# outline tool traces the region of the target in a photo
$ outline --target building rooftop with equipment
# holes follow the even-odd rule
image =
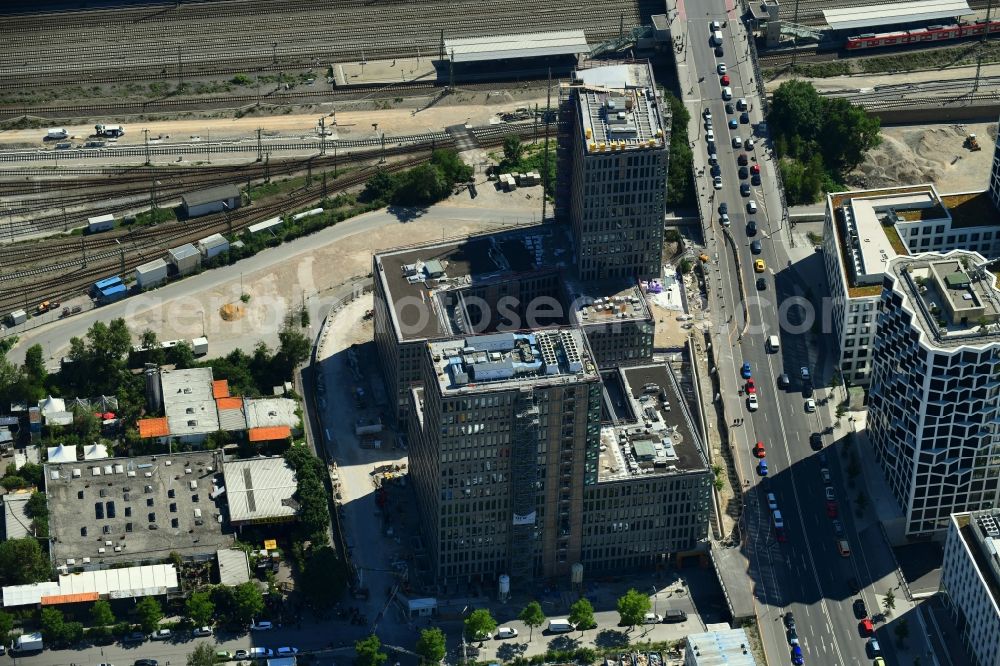
[[[582,83],[578,90],[581,124],[579,129],[583,134],[588,152],[610,152],[663,147],[666,134],[665,123],[657,99],[657,93],[650,69],[646,64],[624,64],[579,70],[575,73],[576,81]]]

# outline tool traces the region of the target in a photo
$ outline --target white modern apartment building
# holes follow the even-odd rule
[[[1000,227],[993,221],[965,214],[968,195],[940,196],[932,184],[917,186],[831,194],[827,198],[823,243],[825,268],[831,291],[831,301],[827,319],[838,343],[839,361],[838,367],[844,380],[856,385],[868,385],[872,366],[871,347],[875,333],[875,319],[886,267],[894,257],[960,249],[975,251],[991,258],[1000,255]],[[957,204],[959,212],[954,215],[948,204]]]
[[[975,666],[993,666],[1000,663],[1000,554],[1000,510],[977,512],[951,515],[945,548],[941,583],[951,613]]]
[[[579,278],[586,280],[613,278],[647,279],[661,276],[667,169],[669,155],[668,108],[658,94],[650,63],[634,63],[579,70],[564,88],[573,102],[573,144],[569,212],[574,230]]]
[[[1000,332],[1000,293],[995,286],[996,276],[984,268],[985,260],[975,252],[953,251],[943,255],[934,253],[913,257],[897,257],[889,262],[884,280],[876,331],[871,351],[871,383],[867,423],[869,436],[886,478],[904,514],[905,536],[930,536],[946,529],[952,513],[982,510],[1000,506]]]

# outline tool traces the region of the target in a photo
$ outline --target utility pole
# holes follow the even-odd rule
[[[337,141],[334,141],[333,148],[334,146],[334,178],[338,178],[337,164],[338,166],[337,149]]]
[[[795,30],[793,33],[793,51],[792,55],[793,57],[792,64],[795,65],[797,61],[797,41],[798,35],[797,31],[799,26],[799,0],[796,0],[795,5],[793,22],[795,25]]]
[[[321,136],[321,155],[325,155],[326,151],[326,143],[325,120],[325,116],[319,119],[320,130]]]
[[[264,172],[265,178],[265,182],[270,182],[269,169],[269,151],[265,153],[265,161],[264,165],[265,167]]]
[[[322,191],[323,199],[327,199],[327,172],[324,170],[322,173]]]
[[[455,83],[454,78],[454,49],[452,49],[451,54],[449,61],[449,84],[447,92],[454,92]]]
[[[82,268],[87,268],[87,260],[85,244],[85,237],[81,234],[81,242],[82,264]]]
[[[125,272],[125,248],[117,238],[116,242],[119,248],[120,254],[120,271],[123,275]]]
[[[544,225],[546,216],[548,190],[547,183],[549,157],[549,130],[551,107],[551,67],[548,71],[547,95],[546,112],[544,121],[545,127],[545,137],[544,142],[542,184],[543,191],[542,202],[542,212],[541,221]]]
[[[259,162],[263,160],[262,151],[262,141],[261,143],[262,128],[258,127],[257,130],[257,142],[258,154],[257,161]]]
[[[439,55],[439,60],[444,60],[446,51],[445,50],[444,30],[442,29],[440,32]]]
[[[232,234],[231,211],[228,203],[224,201],[223,203],[224,209],[227,225],[227,232],[230,236]]]
[[[178,67],[178,89],[183,85],[183,69],[181,48],[179,45],[177,49]]]
[[[68,220],[65,206],[62,206],[62,213],[64,224],[64,232],[68,230]]]
[[[143,129],[144,136],[145,154],[145,165],[150,166],[149,140],[148,139],[149,129]]]
[[[538,118],[538,105],[536,102],[535,107],[534,117],[533,132],[533,138],[532,143],[535,144],[537,143]]]
[[[623,39],[624,33],[624,13],[620,14],[619,38],[619,39]]]
[[[380,164],[384,164],[386,162],[385,153],[385,136],[384,131],[381,135],[381,151]]]
[[[207,133],[206,150],[207,156],[207,160],[208,164],[211,164],[211,155],[210,148],[211,146],[210,129]]]

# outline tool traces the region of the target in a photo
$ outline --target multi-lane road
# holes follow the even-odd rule
[[[686,14],[687,50],[684,68],[693,86],[685,100],[691,113],[701,124],[700,139],[695,142],[696,169],[706,169],[697,178],[710,243],[716,247],[709,273],[716,317],[715,350],[726,419],[743,423],[729,429],[740,477],[745,482],[744,543],[768,663],[791,663],[792,653],[783,619],[793,612],[805,664],[872,664],[872,657],[851,604],[862,597],[870,613],[879,613],[878,600],[869,584],[887,574],[888,546],[877,539],[861,539],[854,528],[852,496],[846,495],[839,453],[846,445],[843,429],[833,428],[825,402],[829,395],[826,345],[810,333],[811,309],[804,296],[824,293],[822,271],[805,279],[804,266],[820,264],[817,257],[793,263],[786,238],[776,176],[759,123],[763,121],[744,30],[723,0],[692,4]],[[715,189],[708,159],[709,145],[703,111],[710,110],[722,187]],[[836,514],[844,528],[851,555],[840,554],[826,496],[828,486],[836,496]],[[740,155],[746,155],[746,166],[761,165],[760,186],[751,186],[748,197],[740,189],[753,173],[740,174]],[[751,412],[741,366],[749,362],[760,408]],[[772,492],[784,520],[784,543],[778,540],[766,494]],[[725,62],[734,109],[727,112],[719,66]],[[764,444],[768,473],[762,477],[753,449],[758,441]],[[712,22],[717,20],[723,37],[721,57],[712,41]],[[814,393],[806,391],[800,374],[805,366],[817,388]],[[879,635],[883,654],[893,664],[891,638]],[[765,348],[768,336],[780,334],[780,348],[776,351]],[[821,433],[822,451],[815,450],[809,441],[812,433]],[[740,99],[745,99],[750,123],[741,122]],[[724,226],[719,206],[726,202],[730,224]],[[815,411],[805,409],[808,396],[820,403]],[[791,385],[779,387],[779,375],[788,375]],[[751,252],[751,242],[760,241],[759,255]],[[797,296],[803,304],[789,308],[789,300]],[[829,468],[830,483],[821,476],[822,466]],[[747,203],[753,201],[758,212],[748,213]],[[752,136],[756,144],[750,150],[744,140]],[[757,223],[756,233],[747,227],[751,219]],[[759,258],[766,268],[753,266]]]

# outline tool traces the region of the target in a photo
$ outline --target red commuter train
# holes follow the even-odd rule
[[[1000,20],[992,20],[988,22],[982,18],[973,22],[960,22],[956,24],[942,25],[932,25],[925,28],[882,33],[870,33],[847,37],[845,48],[852,51],[863,50],[902,45],[932,43],[984,35],[988,30],[990,34],[996,33],[1000,36]]]

